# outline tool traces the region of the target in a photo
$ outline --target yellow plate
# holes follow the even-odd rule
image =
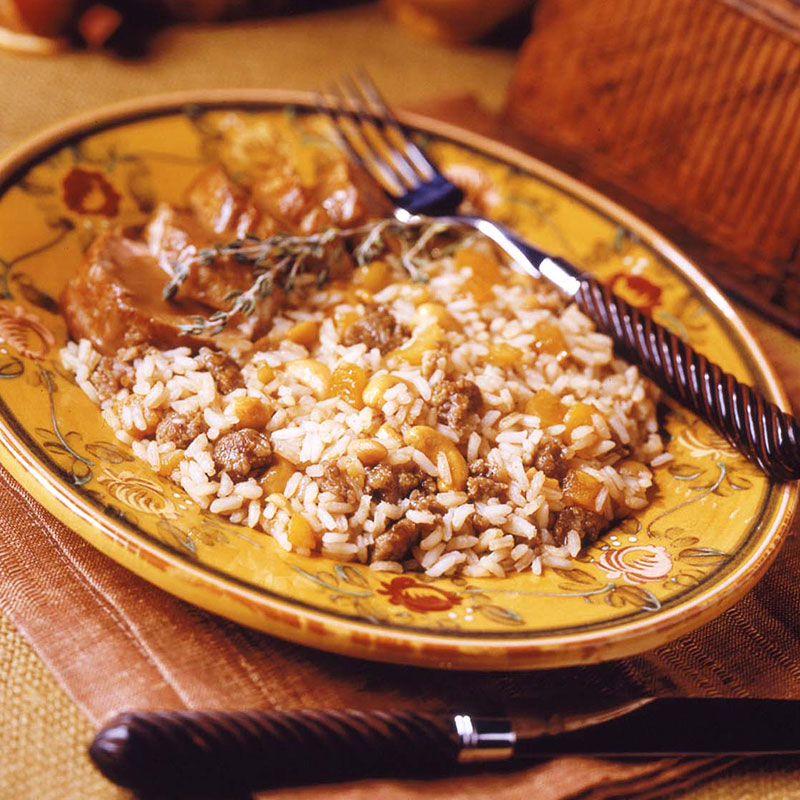
[[[155,475],[116,440],[94,406],[61,368],[57,352],[67,335],[55,301],[95,233],[109,225],[137,225],[156,199],[177,200],[204,160],[213,126],[197,125],[197,108],[233,108],[274,117],[276,126],[292,126],[309,97],[275,92],[205,93],[145,99],[86,115],[43,134],[3,159],[0,171],[0,460],[36,499],[100,550],[154,584],[192,603],[268,633],[315,647],[376,660],[465,669],[525,669],[601,661],[655,647],[717,616],[755,584],[777,552],[797,501],[798,485],[774,485],[703,424],[683,410],[673,409],[666,418],[673,461],[657,469],[652,505],[590,547],[570,569],[550,569],[540,580],[528,573],[504,579],[445,579],[374,573],[365,567],[286,553],[269,537],[200,512],[177,487]],[[536,160],[482,138],[430,120],[406,116],[439,164],[458,164],[496,216],[544,249],[566,256],[610,282],[615,289],[784,408],[787,400],[762,352],[730,305],[687,259],[657,233],[611,202]]]

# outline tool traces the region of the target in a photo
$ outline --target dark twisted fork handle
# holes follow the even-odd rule
[[[387,712],[300,710],[290,711],[194,712],[129,712],[118,715],[98,733],[89,750],[91,758],[102,773],[113,782],[148,795],[200,797],[247,792],[300,783],[306,784],[368,776],[417,775],[436,775],[456,765],[462,745],[451,717],[399,711]]]
[[[796,419],[765,399],[762,395],[695,351],[675,335],[612,292],[595,278],[584,273],[576,276],[580,284],[574,296],[575,303],[598,325],[600,330],[612,337],[621,356],[639,366],[643,373],[670,395],[707,422],[773,479],[783,481],[800,478],[800,426]],[[552,259],[567,267],[560,259]]]

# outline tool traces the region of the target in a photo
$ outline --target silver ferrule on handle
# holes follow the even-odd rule
[[[460,744],[458,759],[460,763],[480,762],[505,760],[512,757],[517,740],[513,725],[509,719],[478,718],[467,715],[456,715],[453,720],[454,725]]]
[[[580,288],[581,284],[579,277],[581,272],[568,262],[561,259],[547,257],[538,264],[538,270],[543,277],[556,286],[563,292],[570,297],[575,297]]]

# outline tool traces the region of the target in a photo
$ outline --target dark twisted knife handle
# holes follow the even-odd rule
[[[461,746],[451,718],[403,711],[383,712],[302,710],[294,711],[194,712],[129,712],[118,715],[99,732],[89,748],[90,757],[106,778],[122,786],[161,796],[209,796],[261,790],[284,785],[305,784],[370,776],[429,775],[440,773],[456,764]]]
[[[742,383],[700,354],[668,330],[612,292],[595,278],[584,273],[578,277],[580,285],[574,299],[577,304],[598,326],[600,330],[612,337],[621,356],[639,366],[644,374],[675,399],[707,422],[772,478],[781,481],[800,478],[800,425],[795,418],[784,412],[752,388]]]

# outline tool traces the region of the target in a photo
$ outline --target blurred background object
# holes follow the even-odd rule
[[[91,0],[0,0],[0,46],[35,52],[49,53],[69,43],[93,48],[109,46],[124,55],[141,54],[146,36],[166,24],[185,21],[206,22],[274,14],[299,13],[311,10],[347,4],[333,0],[105,0],[98,2]]]
[[[540,154],[606,192],[647,219],[681,246],[724,288],[800,333],[800,112],[800,3],[789,0],[633,0],[615,4],[602,0],[538,0],[533,31],[520,53],[507,102],[510,123],[534,139]]]
[[[532,0],[493,0],[489,3],[484,0],[383,0],[393,18],[421,35],[446,42],[459,43],[474,41],[489,33],[506,20],[513,17],[532,5]]]

